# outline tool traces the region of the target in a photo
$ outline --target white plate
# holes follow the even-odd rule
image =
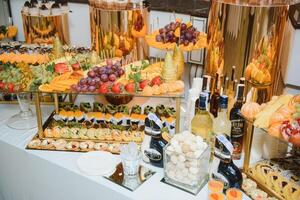
[[[78,158],[77,163],[78,168],[84,173],[88,175],[95,175],[93,176],[100,175],[109,175],[113,173],[115,171],[118,159],[117,158],[117,157],[112,154],[108,152],[102,151],[92,151],[94,152],[89,152],[82,155]]]

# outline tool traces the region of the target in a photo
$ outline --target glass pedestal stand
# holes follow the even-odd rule
[[[6,124],[7,126],[13,129],[20,130],[29,130],[34,128],[37,127],[37,120],[35,115],[30,108],[30,93],[20,93],[16,95],[18,96],[17,97],[20,108],[20,112],[9,119]]]

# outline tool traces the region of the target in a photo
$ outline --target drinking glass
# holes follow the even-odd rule
[[[8,119],[7,123],[7,126],[13,129],[22,130],[29,130],[34,128],[37,127],[37,121],[36,117],[30,108],[31,97],[31,93],[20,93],[16,95],[18,96],[17,97],[20,108],[20,112],[17,114]]]

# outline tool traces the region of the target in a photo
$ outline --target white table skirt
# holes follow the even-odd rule
[[[163,170],[158,168],[152,167],[157,173],[133,192],[119,186],[100,176],[88,176],[79,171],[76,165],[76,160],[82,153],[43,151],[25,150],[26,145],[36,133],[37,129],[26,131],[19,131],[8,128],[5,124],[6,119],[18,112],[18,106],[14,105],[0,105],[0,196],[0,200],[80,200],[84,199],[115,200],[125,200],[129,199],[142,200],[207,200],[207,186],[204,187],[197,196],[195,196],[160,182],[163,176]],[[49,113],[53,108],[49,107],[43,107],[44,113]],[[250,199],[244,195],[244,200]]]

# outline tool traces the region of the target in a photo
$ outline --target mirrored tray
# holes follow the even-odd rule
[[[155,171],[153,171],[150,169],[144,166],[140,165],[138,174],[135,176],[128,176],[124,175],[124,173],[122,163],[119,163],[116,168],[116,170],[113,175],[107,176],[105,176],[103,177],[127,189],[131,191],[133,191],[135,190],[146,181],[153,175],[155,174]]]
[[[270,7],[283,6],[292,5],[296,4],[300,2],[299,0],[213,0],[220,3],[231,4],[239,6],[247,6],[264,7]]]

